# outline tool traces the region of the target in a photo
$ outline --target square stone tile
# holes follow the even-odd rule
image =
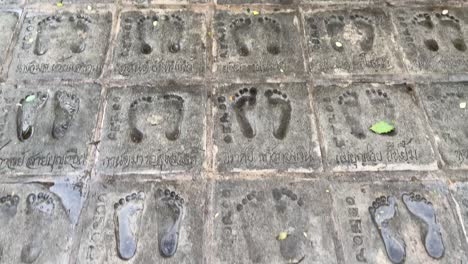
[[[460,226],[456,221],[457,217],[449,202],[447,187],[439,182],[417,183],[395,182],[393,183],[376,183],[334,184],[332,188],[335,212],[337,216],[338,232],[343,248],[346,263],[400,263],[401,257],[405,255],[405,263],[463,263],[467,261],[466,248],[466,241],[463,241]],[[426,245],[425,238],[429,227],[434,230],[432,239],[428,239]],[[387,254],[385,243],[389,246],[394,246],[396,253]],[[370,212],[372,206],[375,206],[375,222]],[[386,220],[386,224],[379,225],[381,228],[379,233],[376,223]],[[424,215],[427,219],[428,225],[417,215]],[[384,234],[386,242],[382,239],[380,232]],[[426,200],[420,200],[423,196]],[[443,245],[439,247],[441,240]],[[433,257],[429,256],[430,251]]]
[[[99,148],[99,160],[97,166],[98,170],[105,174],[121,174],[139,172],[150,173],[154,172],[163,173],[197,173],[201,170],[205,157],[205,121],[206,91],[203,86],[185,86],[170,85],[162,86],[114,87],[110,89],[107,98],[104,121]]]
[[[18,88],[8,85],[1,86],[0,105],[1,109],[0,122],[0,144],[2,151],[2,156],[0,160],[0,169],[2,173],[19,175],[26,174],[49,174],[54,175],[66,173],[84,171],[87,167],[89,144],[93,141],[100,99],[100,85],[82,84],[69,85],[61,84],[37,84],[39,85],[23,86]]]
[[[215,60],[213,67],[214,77],[220,79],[245,79],[252,78],[261,79],[292,78],[302,75],[304,71],[304,66],[299,29],[299,19],[295,12],[285,11],[272,12],[261,10],[259,15],[244,12],[224,11],[216,11],[214,19],[215,42],[213,47]]]
[[[468,100],[468,83],[433,83],[426,85],[421,85],[419,90],[421,98],[435,135],[438,149],[444,161],[449,167],[456,168],[468,168],[468,126],[465,121],[468,116],[468,110],[465,105]]]
[[[3,66],[8,49],[11,43],[12,38],[19,18],[19,13],[12,11],[0,11],[0,39],[3,39],[0,43],[0,73],[3,73]]]
[[[457,212],[459,209],[459,219],[461,220],[465,230],[468,228],[468,183],[464,182],[458,182],[456,183],[450,187],[451,191],[452,197],[456,203],[457,208]],[[466,241],[468,241],[468,237],[465,236]]]
[[[423,124],[422,110],[417,107],[414,101],[414,94],[411,88],[404,85],[390,85],[366,83],[355,83],[348,85],[317,86],[314,94],[319,114],[319,122],[324,139],[325,159],[331,169],[335,171],[376,170],[402,170],[437,169],[433,151],[428,136],[423,132],[426,130]],[[370,127],[382,121],[392,125],[396,128],[388,134],[378,134],[371,131]]]
[[[207,37],[204,14],[188,11],[150,10],[152,11],[136,11],[124,12],[121,16],[116,48],[114,52],[113,67],[113,77],[119,79],[134,79],[139,80],[162,79],[200,78],[204,76],[206,65],[206,48],[205,41]]]
[[[335,74],[333,75],[350,74],[389,74],[402,72],[402,63],[393,45],[394,39],[391,20],[386,10],[375,8],[353,9],[348,8],[337,10],[316,10],[305,13],[304,22],[308,52],[308,57],[309,69],[312,73]]]
[[[218,85],[214,98],[215,102],[214,121],[215,167],[220,171],[263,170],[292,171],[317,171],[321,169],[321,160],[314,120],[311,109],[306,83],[284,83],[282,84],[246,84]]]
[[[72,13],[67,11],[55,13],[28,13],[23,24],[13,57],[13,61],[10,67],[9,77],[17,79],[27,79],[31,80],[44,79],[95,79],[101,75],[108,48],[112,23],[112,14],[107,11],[95,11],[89,13],[77,12]]]
[[[448,74],[465,73],[468,69],[468,52],[467,48],[468,26],[468,8],[420,8],[414,9],[405,7],[393,11],[393,17],[398,31],[397,40],[405,55],[405,61],[409,70],[416,73],[434,73]]]
[[[0,222],[2,225],[2,231],[0,235],[0,247],[2,251],[2,263],[68,263],[72,247],[72,238],[74,234],[73,225],[69,218],[67,211],[68,208],[62,204],[60,196],[49,191],[45,186],[38,184],[0,184]]]
[[[204,241],[204,217],[206,192],[205,184],[188,182],[171,183],[141,184],[131,183],[116,185],[93,184],[79,227],[82,231],[76,263],[175,263],[194,264],[203,263]],[[176,234],[175,251],[173,247],[170,247],[167,235],[170,229]],[[165,190],[169,190],[169,193],[174,192],[174,197],[164,195]],[[161,241],[168,246],[165,250],[161,250]],[[163,257],[163,251],[166,255],[171,257]]]
[[[214,194],[214,211],[215,215],[213,227],[214,250],[213,263],[225,264],[231,263],[337,263],[335,248],[335,234],[331,212],[331,201],[327,185],[316,181],[302,182],[293,182],[281,181],[277,180],[263,181],[221,181],[216,183]],[[283,232],[287,233],[287,237],[281,241],[278,237]]]

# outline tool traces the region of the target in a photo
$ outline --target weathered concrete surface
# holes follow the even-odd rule
[[[468,151],[467,147],[468,127],[465,121],[468,114],[465,104],[468,99],[468,85],[465,83],[431,83],[433,84],[420,85],[420,96],[424,105],[435,135],[438,148],[443,160],[449,167],[456,168],[467,168]]]
[[[286,181],[275,179],[268,180],[246,181],[220,181],[214,187],[213,210],[215,217],[213,221],[215,247],[213,263],[300,263],[337,263],[335,252],[333,224],[330,213],[331,198],[328,185],[312,181],[304,182]],[[284,239],[279,241],[278,237],[283,231],[289,235]]]
[[[352,73],[359,74],[393,74],[403,72],[401,59],[397,51],[393,37],[392,25],[388,11],[376,8],[331,10],[327,8],[320,9],[314,8],[310,11],[307,11],[304,16],[304,24],[308,54],[309,71],[316,74],[328,74],[339,75]]]
[[[88,199],[89,203],[84,213],[79,229],[82,233],[79,243],[78,257],[76,263],[192,263],[203,263],[204,241],[204,212],[206,207],[204,198],[205,190],[205,185],[191,182],[164,182],[166,183],[140,184],[135,183],[117,184],[94,184],[92,188]],[[177,215],[172,204],[163,199],[165,189],[175,193],[184,200],[180,218],[180,224],[177,230],[178,236],[177,249],[173,257],[167,258],[162,256],[159,248],[161,239],[169,227],[167,224],[176,221]],[[128,227],[132,232],[132,237],[137,245],[133,254],[128,255],[122,254],[117,243],[117,239],[126,240],[121,235]],[[129,222],[124,219],[124,215],[119,212],[138,203],[139,207],[133,214],[127,215]],[[136,203],[128,198],[125,202],[127,195],[140,194],[142,198]],[[121,199],[125,200],[118,206],[114,205]]]
[[[304,70],[299,27],[299,18],[294,11],[283,11],[273,12],[265,10],[257,11],[260,15],[253,15],[254,10],[247,14],[244,8],[238,11],[218,10],[214,17],[214,38],[213,49],[215,60],[213,67],[213,76],[219,80],[244,78],[265,79],[277,79],[281,77],[293,78],[298,75],[302,75]]]
[[[28,12],[19,35],[19,42],[15,49],[13,56],[13,61],[10,67],[9,78],[34,80],[41,79],[95,79],[101,75],[108,47],[113,15],[108,11],[101,11],[95,10],[91,12]]]
[[[338,219],[338,231],[343,248],[346,263],[392,263],[389,258],[382,239],[369,211],[376,199],[381,200],[381,196],[386,197],[387,203],[394,197],[395,201],[396,211],[393,217],[389,218],[387,226],[381,228],[381,232],[404,243],[406,252],[405,263],[463,263],[467,261],[466,248],[466,241],[459,224],[456,212],[451,209],[450,199],[447,187],[440,182],[415,183],[402,182],[386,183],[353,183],[332,184],[333,207]],[[430,257],[425,246],[425,240],[428,226],[419,218],[411,214],[403,199],[403,195],[412,193],[418,194],[428,200],[419,202],[432,209],[425,213],[428,217],[435,212],[436,221],[440,229],[434,237],[441,237],[444,245],[443,256],[437,259]],[[376,208],[376,214],[383,214],[385,207]]]
[[[468,238],[466,232],[466,231],[468,227],[468,184],[465,182],[458,182],[451,186],[450,187],[451,193],[456,205],[454,206],[463,226],[463,230],[465,233],[465,241],[467,241],[468,243]]]
[[[322,130],[327,132],[323,134],[324,138],[325,159],[332,170],[401,170],[436,169],[436,164],[433,150],[428,141],[429,137],[424,131],[423,118],[416,109],[413,88],[403,85],[391,85],[360,83],[355,84],[320,86],[315,88],[314,94],[319,114],[319,124]],[[395,130],[387,134],[377,134],[370,131],[370,127],[381,121],[394,125]]]
[[[191,172],[196,173],[201,171],[204,160],[205,124],[206,88],[202,86],[180,86],[172,84],[167,86],[159,86],[115,87],[111,88],[107,97],[101,139],[99,147],[99,158],[97,166],[98,171],[109,174],[133,173],[137,172],[146,173],[180,173]]]
[[[297,171],[316,171],[321,169],[320,151],[316,142],[317,135],[313,118],[306,84],[282,83],[284,84],[232,85],[219,85],[216,89],[214,100],[215,108],[213,122],[214,122],[215,166],[219,171],[260,170]]]
[[[46,187],[39,184],[2,184],[0,187],[0,222],[2,226],[2,231],[0,235],[0,262],[5,263],[67,263],[69,259],[72,246],[73,229],[73,225],[62,202],[60,197],[49,191]]]
[[[132,11],[121,14],[119,31],[117,41],[117,46],[114,52],[113,68],[114,78],[119,79],[135,79],[140,80],[163,79],[199,78],[204,76],[206,65],[206,46],[205,41],[206,37],[205,16],[201,13],[187,11],[153,10],[149,12]]]
[[[0,39],[3,39],[0,43],[0,75],[4,72],[2,67],[5,61],[5,57],[7,54],[8,49],[10,45],[14,32],[16,26],[20,15],[20,13],[12,11],[2,11],[0,14]]]
[[[17,175],[51,174],[63,176],[64,173],[80,172],[88,168],[89,150],[94,137],[99,105],[99,97],[101,90],[100,85],[82,84],[63,84],[51,83],[39,85],[20,85],[16,87],[9,85],[1,85],[0,106],[2,110],[0,138],[2,154],[0,166],[2,173]]]
[[[428,74],[432,72],[438,73],[451,74],[466,72],[468,68],[468,52],[466,44],[468,13],[466,8],[450,8],[446,7],[430,8],[401,8],[393,11],[394,22],[398,31],[397,40],[405,55],[405,61],[409,70],[415,73],[423,73]]]

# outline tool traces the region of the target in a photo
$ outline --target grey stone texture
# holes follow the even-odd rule
[[[204,162],[205,122],[204,118],[206,103],[206,86],[182,86],[172,84],[164,86],[112,87],[107,96],[103,126],[99,148],[99,158],[97,166],[98,171],[107,174],[124,174],[137,172],[150,173],[199,173]]]
[[[256,10],[252,9],[248,14],[245,10],[238,11],[218,10],[214,16],[214,38],[213,49],[215,61],[213,67],[213,73],[214,77],[221,80],[226,79],[253,78],[265,80],[276,79],[283,77],[293,78],[302,74],[304,70],[299,27],[299,18],[293,10],[278,11]]]
[[[369,212],[370,207],[382,204],[385,198],[387,202],[394,198],[396,211],[380,230],[384,234],[404,242],[406,252],[405,263],[463,263],[467,261],[465,236],[458,222],[458,218],[451,209],[451,200],[448,188],[440,181],[428,181],[424,183],[395,182],[391,183],[355,183],[333,184],[334,208],[337,215],[338,235],[345,239],[341,240],[343,246],[344,256],[346,263],[392,263],[389,259],[383,240]],[[441,237],[444,246],[443,257],[437,260],[429,255],[426,245],[430,244],[430,239],[426,240],[429,225],[416,216],[412,214],[404,201],[404,194],[413,194],[426,198],[418,202],[432,209],[425,212],[427,217],[435,215],[436,222],[439,227],[434,236]],[[386,209],[381,207],[376,209],[378,214]]]
[[[466,137],[467,49],[468,1],[464,0],[208,0],[63,0],[0,0],[0,252],[0,263],[185,263],[189,264],[376,263],[468,263],[468,189]],[[369,129],[381,120],[394,126],[395,131],[380,135]]]
[[[423,118],[415,102],[414,89],[406,85],[389,85],[366,83],[355,83],[343,85],[335,84],[315,87],[314,93],[319,115],[319,124],[322,130],[329,132],[324,134],[325,161],[331,169],[336,171],[359,170],[401,170],[436,169],[436,163],[434,151],[428,141],[429,137],[425,131],[425,127],[423,123]],[[394,130],[386,134],[379,134],[372,132],[369,128],[380,122],[385,122],[394,126]]]
[[[284,83],[282,84],[249,84],[219,85],[216,89],[214,100],[215,109],[213,121],[214,143],[217,150],[215,154],[215,166],[219,171],[262,170],[291,171],[317,171],[321,169],[321,163],[319,146],[316,144],[317,134],[308,95],[308,89],[305,83]]]
[[[3,65],[5,61],[5,57],[7,56],[7,52],[12,40],[15,28],[19,19],[20,14],[18,12],[10,11],[0,11],[0,39],[2,39],[2,42],[0,42],[0,65]],[[0,73],[4,73],[3,67],[0,66]]]
[[[81,11],[73,12],[64,11],[50,12],[28,12],[26,16],[19,34],[19,39],[14,52],[9,74],[9,78],[30,80],[47,79],[96,79],[101,75],[107,51],[112,23],[112,14],[108,11],[98,11],[86,12]]]
[[[60,84],[53,83],[38,85],[22,85],[17,87],[6,85],[1,85],[1,106],[2,110],[1,125],[2,130],[0,134],[2,153],[0,171],[7,174],[30,175],[39,173],[44,174],[62,175],[66,173],[78,173],[88,169],[89,152],[91,148],[89,144],[93,141],[99,106],[99,96],[102,88],[98,85],[84,84]]]
[[[468,17],[467,8],[452,8],[442,7],[434,8],[420,7],[418,8],[401,8],[393,11],[393,19],[398,31],[397,40],[404,54],[404,59],[410,71],[416,73],[430,74],[431,73],[452,74],[466,72],[468,53],[465,39],[468,33],[467,28]]]
[[[203,263],[203,254],[205,245],[204,238],[204,211],[206,205],[204,199],[206,185],[188,182],[170,182],[149,184],[145,183],[130,183],[124,184],[97,184],[90,190],[87,209],[83,214],[83,219],[78,227],[82,232],[79,244],[77,263],[196,263]],[[180,215],[181,219],[178,229],[176,230],[178,238],[176,255],[171,258],[166,258],[161,255],[160,248],[161,239],[176,219],[176,214],[171,203],[163,199],[166,190],[174,193],[184,200]],[[126,231],[130,231],[136,244],[136,249],[130,258],[121,255],[117,239],[125,241],[124,236],[119,235]],[[120,213],[135,201],[126,197],[135,194],[140,194],[142,198],[137,202],[139,206],[137,211],[129,215]],[[125,201],[119,203],[120,198]],[[130,218],[128,222],[124,217]]]
[[[153,10],[148,12],[134,11],[122,13],[119,21],[120,23],[116,49],[114,50],[113,71],[114,78],[123,80],[132,79],[174,79],[187,79],[203,77],[206,69],[206,34],[205,18],[204,13],[185,11]]]
[[[468,87],[466,83],[430,83],[432,84],[421,85],[419,89],[422,101],[424,105],[435,135],[435,139],[440,153],[443,160],[450,168],[466,168],[467,158],[466,141],[468,128],[464,122],[467,111],[464,105],[468,97]]]
[[[213,263],[296,263],[300,261],[306,263],[337,263],[335,250],[333,225],[331,221],[331,198],[327,184],[313,182],[295,182],[282,180],[262,181],[252,181],[238,180],[218,182],[214,187],[213,208],[215,215],[213,226],[215,245]],[[284,238],[278,238],[282,232],[288,235]]]
[[[304,14],[304,24],[307,45],[309,69],[312,73],[319,74],[342,75],[353,73],[366,74],[392,74],[403,72],[403,67],[400,56],[396,49],[393,37],[392,25],[388,10],[383,10],[379,8],[346,9],[332,10],[328,8],[320,9],[315,8]]]

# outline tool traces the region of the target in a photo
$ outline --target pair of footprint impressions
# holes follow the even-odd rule
[[[373,46],[375,37],[374,26],[372,20],[364,16],[356,14],[349,17],[354,25],[358,31],[358,33],[361,37],[359,43],[361,50],[367,52],[371,50]],[[325,25],[327,33],[330,38],[330,46],[335,50],[340,52],[344,50],[343,41],[343,35],[345,32],[345,17],[341,15],[333,15],[328,18],[324,20]]]
[[[256,135],[256,131],[253,125],[253,120],[249,120],[249,115],[254,112],[257,104],[257,88],[252,87],[250,88],[244,88],[239,90],[233,97],[233,108],[242,134],[247,138],[254,138]],[[263,94],[267,98],[268,106],[271,108],[276,108],[280,110],[279,121],[273,132],[274,137],[281,140],[285,138],[288,132],[292,109],[291,104],[286,94],[276,89],[269,89]]]
[[[138,241],[138,227],[144,207],[145,194],[142,191],[137,193],[133,193],[121,199],[114,205],[115,211],[114,219],[116,227],[115,232],[117,244],[117,252],[119,257],[125,260],[129,260],[136,254]],[[179,238],[179,231],[185,212],[184,199],[173,191],[157,189],[158,205],[157,211],[158,223],[158,232],[159,250],[162,256],[168,258],[174,256],[177,250]]]
[[[68,44],[70,44],[69,48],[72,53],[82,53],[86,48],[86,43],[90,26],[88,25],[92,23],[90,18],[81,14],[76,15],[71,15],[67,16],[61,15],[57,15],[49,16],[38,22],[37,27],[37,34],[34,49],[34,54],[41,56],[45,54],[50,50],[51,42],[59,36],[61,38],[70,38]]]
[[[44,239],[49,231],[48,227],[52,222],[52,217],[55,207],[55,202],[53,197],[47,193],[43,192],[39,192],[38,194],[32,193],[27,196],[26,203],[26,210],[27,220],[26,224],[28,229],[32,230],[31,237],[28,237],[28,241],[22,248],[20,254],[21,261],[24,263],[33,263],[41,256],[43,249]],[[0,224],[5,227],[8,226],[15,216],[17,212],[17,208],[20,202],[20,197],[14,194],[12,195],[7,195],[0,198]],[[0,251],[3,252],[4,246],[0,241]],[[1,260],[1,254],[0,256],[0,262]]]
[[[162,103],[163,107],[158,109],[163,109],[167,112],[166,124],[168,127],[165,133],[166,138],[171,141],[175,141],[180,137],[181,131],[181,126],[184,116],[184,99],[180,96],[173,94],[164,94],[161,98],[152,96],[146,96],[135,99],[130,105],[128,113],[128,119],[130,130],[130,137],[133,143],[142,143],[144,136],[144,134],[142,130],[138,128],[137,121],[141,111],[143,111],[145,106],[149,106],[150,107]]]
[[[393,263],[403,263],[406,256],[406,247],[405,243],[399,236],[395,230],[390,226],[390,222],[396,217],[397,207],[397,199],[393,196],[382,196],[375,200],[369,210],[372,219],[384,243],[388,258]],[[419,194],[411,193],[406,193],[402,195],[402,200],[411,214],[424,224],[424,244],[427,254],[433,258],[438,259],[443,257],[445,249],[442,238],[441,232],[441,228],[436,219],[436,212],[431,202],[427,200]]]
[[[20,100],[17,106],[17,113],[16,117],[17,129],[17,136],[19,140],[23,142],[29,139],[33,136],[35,130],[37,118],[49,99],[49,94],[46,92],[37,92],[28,95]],[[52,130],[52,136],[57,139],[63,138],[66,134],[72,124],[76,114],[79,110],[80,100],[76,95],[63,91],[59,91],[55,93],[55,105],[54,109],[55,117]]]
[[[183,19],[177,15],[173,14],[169,16],[167,15],[162,15],[144,16],[138,19],[137,24],[138,28],[138,32],[141,43],[140,51],[144,54],[151,54],[153,51],[155,46],[161,45],[162,38],[157,39],[155,43],[153,40],[153,36],[156,32],[160,32],[159,37],[164,37],[167,42],[167,48],[169,52],[173,53],[177,53],[181,50],[181,46],[183,34],[185,26]]]
[[[281,51],[281,31],[282,31],[280,23],[274,19],[266,16],[255,18],[245,17],[238,18],[232,21],[229,26],[230,33],[236,45],[237,51],[240,56],[249,56],[252,48],[250,45],[253,44],[249,38],[254,37],[258,40],[263,40],[260,42],[266,43],[265,49],[269,54],[278,55]],[[253,37],[251,32],[256,30]],[[224,37],[220,40],[223,41]]]
[[[444,32],[447,32],[451,34],[450,40],[456,50],[463,52],[467,49],[466,43],[464,39],[462,28],[459,19],[451,15],[447,14],[440,13],[436,13],[435,16],[438,20],[440,25],[444,28]],[[414,16],[412,20],[411,20],[413,24],[421,26],[427,31],[432,32],[435,26],[430,14],[426,13],[422,13]],[[426,48],[434,52],[439,50],[439,44],[435,39],[431,38],[424,39],[424,44]]]

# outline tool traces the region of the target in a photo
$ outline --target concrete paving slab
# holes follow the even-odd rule
[[[234,264],[247,263],[337,263],[334,241],[333,221],[330,215],[330,197],[327,185],[316,182],[291,182],[276,179],[264,181],[220,181],[215,184],[214,199],[214,209],[215,217],[213,226],[214,230],[214,250],[213,263],[223,264],[228,263]],[[277,237],[283,233],[284,239]]]
[[[0,246],[1,250],[0,261],[3,263],[67,263],[69,258],[72,246],[73,226],[68,217],[66,210],[61,201],[61,198],[48,190],[45,186],[38,184],[0,184],[0,222],[2,225],[2,231],[0,235]]]
[[[265,170],[288,171],[317,171],[321,169],[320,151],[318,145],[316,128],[312,113],[306,83],[284,83],[282,84],[249,84],[219,85],[216,89],[213,99],[215,100],[214,123],[215,167],[220,171]]]
[[[89,144],[93,141],[99,104],[100,85],[82,84],[71,85],[59,84],[40,84],[15,87],[10,85],[1,86],[0,106],[2,114],[0,119],[1,129],[0,135],[2,155],[0,159],[0,172],[10,174],[19,176],[25,174],[59,174],[85,171],[87,167]]]
[[[421,85],[419,90],[423,104],[424,105],[436,138],[437,147],[446,165],[452,168],[468,168],[468,150],[466,146],[468,145],[468,127],[465,121],[468,115],[468,111],[465,105],[468,100],[468,83],[431,83],[433,84]]]
[[[305,13],[304,22],[308,52],[309,69],[311,73],[340,75],[353,73],[361,75],[372,74],[392,74],[404,72],[400,56],[396,51],[391,20],[387,10],[375,8],[352,9],[348,8],[335,10],[328,8],[314,9]]]
[[[110,32],[112,24],[112,14],[107,11],[99,11],[95,10],[90,12],[70,12],[66,11],[54,13],[37,13],[31,12],[27,13],[19,37],[19,42],[15,49],[12,63],[10,67],[9,77],[13,79],[25,79],[29,80],[46,79],[95,79],[99,77],[102,71],[110,39]]]
[[[112,87],[108,93],[101,139],[99,147],[99,157],[97,169],[104,174],[149,173],[181,173],[192,172],[198,175],[204,162],[205,136],[205,123],[206,91],[203,86],[185,86],[172,84],[165,86]]]
[[[282,77],[294,78],[304,73],[301,39],[299,32],[299,18],[294,11],[282,11],[274,12],[252,9],[248,14],[246,10],[232,11],[220,10],[216,12],[214,19],[215,42],[213,47],[215,60],[213,67],[214,77],[223,80],[227,78],[234,79],[246,79],[250,78],[263,79],[276,79]]]
[[[466,39],[468,36],[468,8],[442,7],[431,7],[414,9],[405,7],[394,10],[392,15],[398,32],[398,36],[397,40],[405,55],[405,62],[409,70],[414,73],[429,73],[454,74],[466,72],[468,69],[468,53]]]
[[[462,241],[462,234],[455,215],[449,202],[448,188],[440,182],[415,183],[401,182],[386,183],[377,182],[375,183],[351,183],[333,184],[333,190],[334,208],[338,218],[338,231],[343,247],[346,263],[418,263],[463,263],[467,261],[466,248],[466,241]]]
[[[130,183],[117,185],[113,184],[94,184],[89,196],[89,200],[80,224],[82,234],[76,263],[179,263],[188,264],[203,263],[204,234],[205,189],[206,185],[192,182],[182,182],[176,183],[168,182],[151,184],[145,183],[138,184]]]
[[[7,52],[12,40],[16,25],[17,25],[20,13],[12,11],[0,11],[0,39],[3,39],[0,43],[0,73],[4,73],[4,67],[5,59]]]
[[[114,70],[113,77],[117,79],[134,79],[139,80],[166,79],[178,80],[182,78],[186,79],[203,77],[206,69],[206,30],[204,14],[185,10],[181,11],[159,10],[153,9],[149,11],[136,11],[124,12],[121,16],[116,48],[114,52],[113,66]]]
[[[314,98],[317,105],[319,114],[319,123],[324,139],[325,159],[329,167],[335,171],[380,170],[398,170],[437,169],[433,151],[423,124],[422,110],[417,107],[414,100],[414,93],[412,88],[405,85],[390,85],[366,83],[356,83],[347,85],[327,85],[315,87]],[[393,126],[394,130],[386,134],[376,134],[369,129],[381,121]]]
[[[458,216],[463,227],[465,237],[465,241],[468,242],[468,237],[466,233],[466,231],[468,228],[468,183],[464,182],[458,182],[450,186],[451,194],[452,199],[455,201],[456,211],[458,212]]]

